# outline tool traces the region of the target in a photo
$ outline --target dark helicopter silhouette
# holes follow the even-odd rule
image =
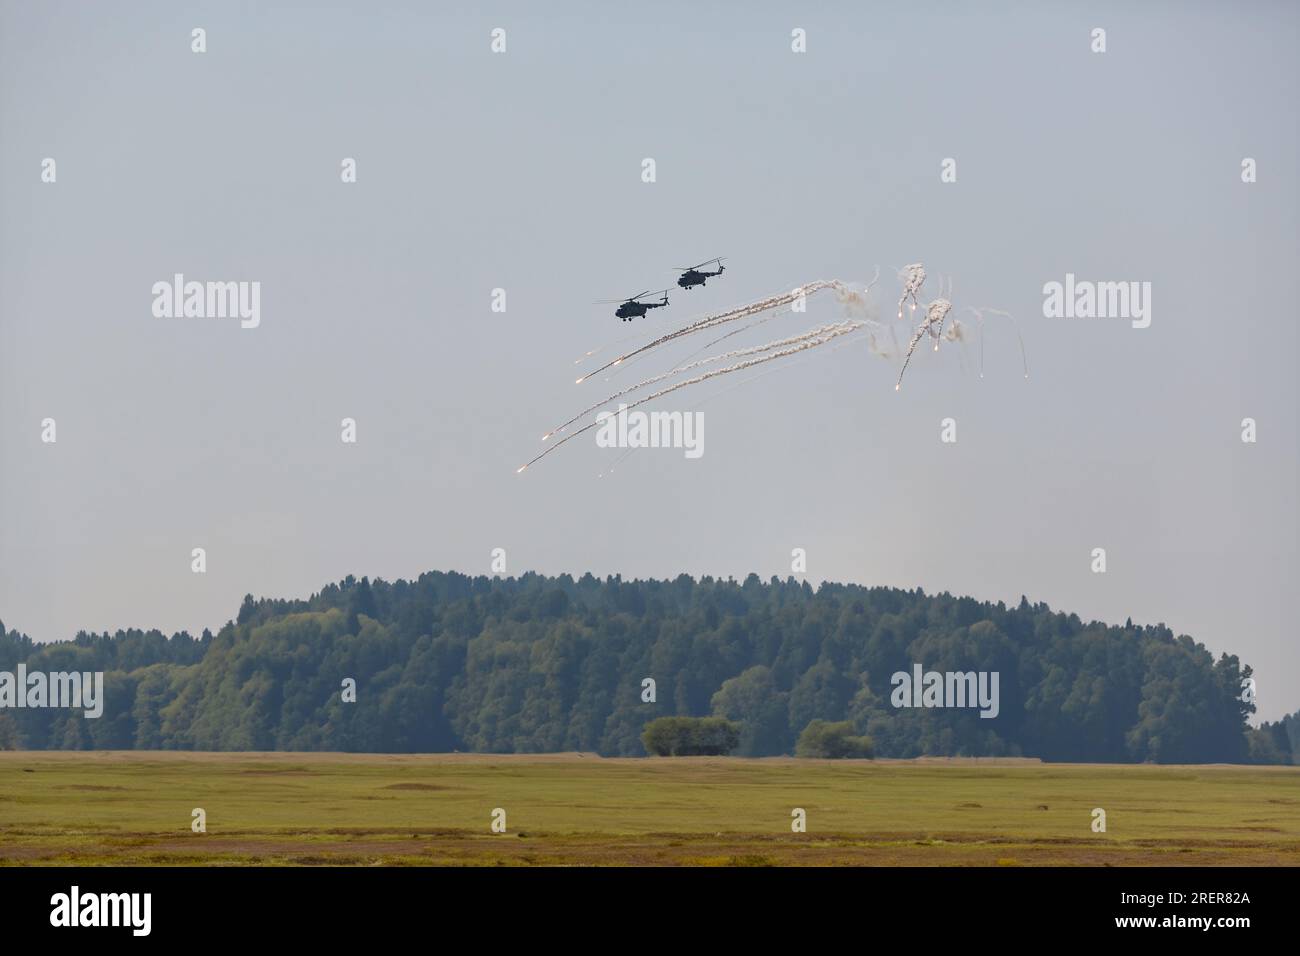
[[[715,258],[690,267],[675,267],[683,273],[676,282],[681,287],[688,290],[693,286],[706,284],[707,278],[721,275],[726,269],[722,264],[723,258]],[[716,263],[718,267],[716,271],[701,270],[701,267]]]
[[[647,291],[623,300],[618,299],[608,300],[598,300],[597,304],[609,304],[620,303],[615,315],[625,321],[644,316],[648,310],[663,307],[669,304],[666,289],[658,293],[654,293]],[[644,295],[662,295],[662,300],[658,302],[645,302],[639,301]]]

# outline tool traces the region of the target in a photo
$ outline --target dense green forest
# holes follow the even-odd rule
[[[106,688],[103,717],[86,720],[77,710],[0,710],[0,748],[538,752],[576,750],[612,755],[643,755],[642,731],[649,721],[664,716],[716,716],[740,725],[736,754],[790,754],[812,722],[849,723],[876,756],[1021,755],[1059,761],[1292,762],[1297,751],[1297,717],[1252,730],[1245,722],[1255,706],[1240,699],[1249,669],[1161,626],[1107,626],[1022,600],[1017,607],[895,589],[795,582],[678,577],[670,581],[554,577],[489,578],[431,571],[414,582],[346,579],[305,600],[245,600],[235,621],[201,636],[130,630],[41,645],[0,625],[0,671],[104,671]],[[999,672],[1000,709],[995,719],[981,719],[975,709],[892,707],[890,675],[916,665],[933,670]],[[341,692],[347,678],[356,681],[354,703]]]

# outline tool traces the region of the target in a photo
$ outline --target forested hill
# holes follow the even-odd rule
[[[200,638],[132,630],[40,645],[0,625],[0,671],[105,671],[106,699],[98,720],[67,710],[0,709],[0,747],[130,749],[545,752],[574,750],[639,756],[643,724],[665,715],[718,715],[741,724],[740,755],[789,754],[810,720],[847,721],[873,741],[876,756],[1027,755],[1050,760],[1196,762],[1290,760],[1281,723],[1266,735],[1247,729],[1241,682],[1251,670],[1161,626],[1106,626],[1021,600],[1018,608],[914,591],[827,584],[814,591],[806,582],[677,578],[669,582],[527,575],[507,579],[432,572],[411,583],[347,579],[305,600],[245,600],[236,620]],[[891,675],[918,665],[931,672],[998,672],[1000,701],[997,717],[983,720],[973,708],[897,708],[891,704]],[[345,701],[341,688],[347,677],[356,680],[356,702]],[[655,702],[643,701],[644,678],[655,680]]]

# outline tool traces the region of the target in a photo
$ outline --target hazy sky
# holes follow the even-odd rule
[[[808,576],[1018,601],[1021,594],[1092,620],[1165,624],[1255,666],[1262,718],[1300,707],[1297,613],[1297,9],[1292,3],[996,4],[744,4],[742,14],[695,3],[602,4],[0,3],[0,618],[41,641],[117,627],[218,628],[247,594],[300,598],[350,573],[394,579],[437,568],[488,574],[492,548],[506,548],[509,573],[789,575],[792,548],[807,549]],[[731,390],[712,382],[654,407],[705,413],[705,455],[642,449],[599,478],[619,454],[581,437],[519,476],[544,431],[617,386],[659,371],[705,344],[697,336],[604,382],[574,386],[577,355],[634,332],[663,332],[702,314],[825,277],[864,282],[880,264],[879,309],[888,318],[899,293],[893,268],[916,261],[952,280],[954,306],[997,306],[1019,317],[1033,376],[1025,382],[1009,327],[991,326],[983,381],[975,373],[979,345],[919,350],[897,394],[897,366],[859,345],[825,352]],[[179,272],[191,279],[260,281],[262,321],[154,318],[152,285]],[[1066,277],[1152,283],[1150,328],[1121,319],[1044,319],[1043,284]],[[728,255],[728,273],[629,327],[591,301],[673,284],[672,266]],[[752,345],[840,317],[834,302],[811,300],[807,315],[778,318],[727,344]],[[191,573],[193,547],[207,549],[207,574]],[[358,182],[341,183],[342,158],[356,158]],[[340,441],[342,418],[357,419],[358,442]],[[191,53],[192,28],[207,30],[207,53]],[[957,443],[939,441],[944,417],[957,420]],[[1242,183],[1242,158],[1257,160],[1258,182]],[[1242,418],[1257,420],[1258,442],[1242,443]],[[506,29],[506,53],[490,52],[492,28]],[[807,31],[807,53],[791,52],[792,29]],[[507,290],[507,312],[491,312],[492,289]],[[42,443],[42,419],[56,419],[57,443]],[[946,157],[957,160],[957,182],[939,181]],[[1106,53],[1091,52],[1093,28],[1106,29]],[[1096,547],[1106,548],[1107,573],[1090,570]],[[56,160],[57,182],[41,182],[44,158]],[[645,157],[655,159],[657,182],[641,182]]]

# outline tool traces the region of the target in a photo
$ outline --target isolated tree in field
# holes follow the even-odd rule
[[[736,747],[740,738],[740,726],[722,718],[666,717],[650,721],[643,730],[642,741],[648,753],[661,756],[725,755]]]
[[[800,757],[840,759],[851,758],[872,758],[873,746],[869,737],[855,735],[852,723],[848,721],[832,722],[816,719],[809,723],[801,734],[796,747],[796,755]]]

